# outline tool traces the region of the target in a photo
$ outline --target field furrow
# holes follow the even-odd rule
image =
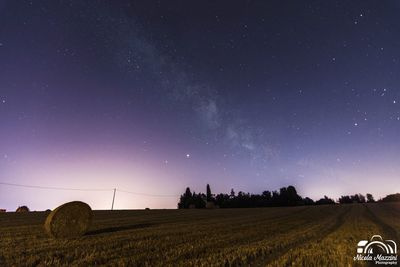
[[[356,251],[358,241],[370,238],[373,234],[380,234],[394,239],[398,237],[400,227],[398,206],[387,204],[351,204],[302,207],[242,209],[120,211],[95,211],[93,224],[86,236],[77,239],[67,240],[52,239],[44,234],[43,223],[47,214],[40,212],[21,214],[12,213],[0,214],[0,266],[146,266],[352,266],[360,263],[352,261]]]

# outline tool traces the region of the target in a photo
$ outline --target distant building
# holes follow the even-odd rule
[[[0,213],[6,212],[6,209],[0,209]]]

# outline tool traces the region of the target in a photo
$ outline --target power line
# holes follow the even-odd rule
[[[147,196],[152,197],[177,197],[180,195],[169,195],[153,194],[141,193],[129,191],[117,189],[117,191],[121,192],[126,193],[137,195]]]
[[[85,188],[87,189],[79,188],[74,188],[58,187],[42,186],[32,185],[20,184],[12,183],[0,182],[0,185],[12,186],[28,188],[42,189],[51,190],[55,190],[76,191],[112,191],[114,190],[125,193],[137,195],[152,197],[179,197],[179,195],[169,195],[155,194],[151,194],[136,192],[129,191],[116,188],[104,189],[95,189]]]
[[[10,183],[0,182],[1,185],[12,186],[28,188],[44,189],[51,190],[59,190],[78,191],[111,191],[114,189],[88,189],[74,188],[56,187],[42,186],[30,185],[20,184]]]
[[[39,189],[52,190],[58,190],[79,191],[113,191],[113,195],[111,209],[112,211],[114,208],[114,203],[116,195],[116,191],[118,191],[124,193],[149,197],[178,197],[178,195],[169,195],[151,194],[135,192],[125,190],[121,190],[116,188],[108,189],[96,189],[84,188],[86,189],[80,188],[72,188],[62,187],[40,186],[36,185],[18,184],[14,183],[0,182],[0,185],[11,186],[27,188]]]

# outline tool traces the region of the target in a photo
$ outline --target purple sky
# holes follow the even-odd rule
[[[0,1],[0,182],[39,186],[84,189],[106,189],[106,191],[82,191],[27,188],[0,184],[0,208],[15,210],[18,205],[26,205],[35,210],[51,209],[69,200],[85,200],[95,209],[110,209],[113,189],[118,187],[115,208],[175,208],[180,194],[189,186],[192,190],[205,192],[206,183],[210,184],[214,193],[236,191],[259,193],[265,190],[277,190],[282,186],[294,185],[302,196],[317,199],[326,195],[336,198],[344,194],[371,193],[377,198],[400,191],[400,65],[399,4],[395,1],[360,1],[349,2],[325,1],[236,1],[201,1],[189,4],[181,1],[147,2],[121,1],[104,2],[96,1]],[[126,193],[122,190],[141,194]]]

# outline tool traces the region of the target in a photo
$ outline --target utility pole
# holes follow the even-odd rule
[[[114,188],[113,193],[112,205],[111,210],[113,210],[115,197],[116,192],[116,188]]]

